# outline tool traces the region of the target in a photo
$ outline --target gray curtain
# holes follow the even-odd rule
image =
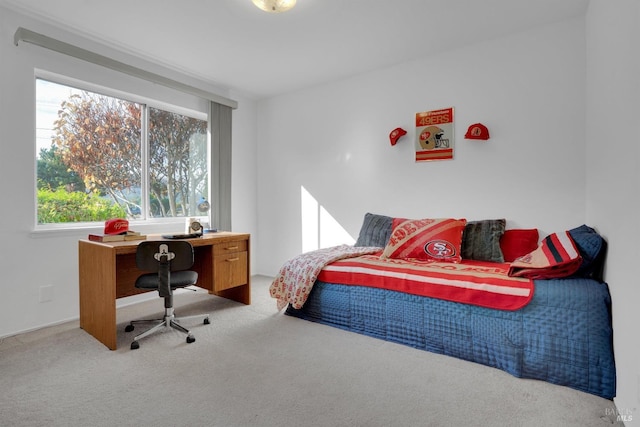
[[[232,108],[215,102],[210,101],[209,126],[211,162],[211,175],[210,179],[211,199],[210,223],[212,228],[216,228],[223,231],[232,231],[231,216],[231,178],[232,166],[231,162],[232,152]]]

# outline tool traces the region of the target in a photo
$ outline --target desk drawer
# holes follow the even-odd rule
[[[248,251],[240,252],[227,253],[223,255],[218,255],[214,256],[214,291],[219,291],[247,284],[248,282]],[[244,243],[246,248],[246,242],[237,242]]]
[[[230,253],[243,252],[247,252],[247,240],[238,240],[236,241],[231,241],[223,243],[216,244],[214,247],[214,256],[225,255]]]

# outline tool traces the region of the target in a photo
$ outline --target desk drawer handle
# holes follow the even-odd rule
[[[237,258],[230,258],[225,261],[229,262],[234,262],[239,260],[241,258],[235,257]]]
[[[225,250],[235,250],[239,248],[238,246],[234,246],[230,247],[226,247]]]

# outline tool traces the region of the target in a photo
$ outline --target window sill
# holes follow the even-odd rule
[[[87,234],[100,234],[104,231],[102,224],[98,225],[95,223],[81,223],[77,224],[57,224],[37,225],[30,233],[30,238],[50,238],[69,237],[86,238]],[[176,218],[144,221],[131,221],[129,225],[130,229],[146,234],[155,234],[183,232],[185,227],[185,217]]]

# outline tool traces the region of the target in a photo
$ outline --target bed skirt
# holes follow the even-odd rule
[[[572,388],[609,399],[615,397],[616,377],[612,338],[611,301],[607,284],[590,279],[571,278],[567,279],[536,280],[533,299],[528,305],[518,311],[502,311],[376,288],[316,282],[304,306],[300,309],[287,308],[285,314],[381,339],[498,368],[520,378],[536,379]]]

